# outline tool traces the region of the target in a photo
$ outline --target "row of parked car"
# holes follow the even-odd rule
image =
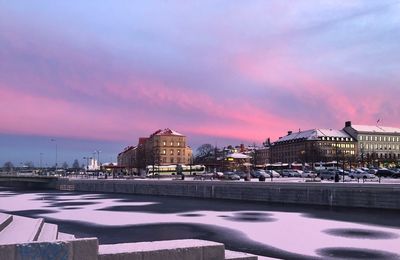
[[[345,178],[349,180],[356,179],[374,179],[378,177],[400,178],[400,169],[388,169],[384,168],[376,169],[360,168],[349,170],[345,170],[338,168],[340,169],[334,169],[318,171],[314,171],[306,170],[304,171],[292,169],[285,169],[279,172],[274,170],[255,170],[250,172],[250,177],[262,179],[271,178],[290,177],[313,178],[319,177],[322,180],[334,180],[337,173],[340,177],[345,176]],[[219,172],[207,174],[199,176],[205,178],[206,176],[212,179],[238,180],[247,178],[248,174],[242,171],[227,171],[223,172]]]
[[[356,169],[348,170],[339,169],[335,170],[328,170],[319,172],[318,176],[322,179],[326,179],[333,180],[337,173],[340,177],[345,176],[345,178],[352,179],[375,179],[381,177],[396,178],[400,178],[400,169],[389,169],[383,168],[379,169],[359,168]]]

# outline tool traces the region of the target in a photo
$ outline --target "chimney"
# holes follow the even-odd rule
[[[271,144],[270,139],[269,137],[267,140],[268,145],[270,145]]]
[[[345,127],[351,127],[351,121],[346,121],[345,123]]]
[[[288,135],[291,135],[292,133],[292,131],[288,131]]]

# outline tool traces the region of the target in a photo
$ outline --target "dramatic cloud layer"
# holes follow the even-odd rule
[[[74,142],[88,140],[118,144],[133,144],[139,136],[145,136],[159,128],[169,127],[189,135],[193,147],[205,142],[224,144],[231,142],[260,143],[268,137],[276,139],[287,131],[317,127],[341,128],[346,120],[373,125],[379,117],[384,125],[399,126],[400,65],[400,1],[249,1],[205,1],[185,3],[178,1],[153,1],[141,3],[121,0],[112,2],[106,1],[64,1],[52,2],[0,1],[0,121],[0,141],[10,137],[27,136],[57,137]],[[37,147],[24,147],[37,155]],[[111,155],[117,151],[102,147]],[[7,160],[7,155],[1,151],[1,160]]]

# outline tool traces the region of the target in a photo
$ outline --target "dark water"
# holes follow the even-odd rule
[[[132,225],[118,226],[118,219],[115,220],[115,225],[111,226],[89,224],[85,222],[55,219],[47,219],[47,222],[59,224],[59,231],[73,234],[77,237],[97,237],[102,244],[178,239],[203,239],[224,243],[226,248],[265,256],[286,259],[311,259],[315,257],[294,253],[244,238],[243,234],[234,228],[235,223],[252,222],[272,222],[276,221],[273,215],[267,212],[291,212],[300,213],[309,218],[343,221],[353,223],[360,223],[377,226],[400,229],[400,211],[320,207],[299,205],[272,204],[225,200],[208,200],[176,197],[146,196],[119,194],[93,194],[87,197],[89,193],[46,191],[30,191],[12,190],[13,194],[6,195],[2,194],[1,197],[11,197],[15,194],[28,193],[39,195],[37,199],[46,201],[49,206],[43,208],[15,211],[9,211],[0,205],[2,210],[13,214],[30,217],[43,217],[43,215],[66,209],[76,209],[95,204],[103,199],[115,199],[121,202],[156,202],[156,204],[144,205],[118,205],[101,208],[100,211],[126,212],[137,212],[163,214],[176,214],[186,218],[202,217],[197,211],[212,211],[220,213],[218,217],[231,221],[232,227],[222,227],[214,225],[198,223],[191,224],[183,223],[158,223],[142,225],[134,225],[136,220],[132,219]],[[400,256],[384,250],[342,247],[318,248],[316,251],[320,259],[330,258],[337,259],[400,259]],[[354,228],[340,229],[327,227],[324,232],[334,239],[349,238],[374,240],[397,239],[399,235],[389,232]],[[56,197],[58,196],[81,195],[85,194],[85,201]],[[9,187],[0,191],[10,191]],[[235,212],[227,216],[226,212]],[[96,218],[95,211],[92,218]],[[288,236],[292,235],[288,230]]]

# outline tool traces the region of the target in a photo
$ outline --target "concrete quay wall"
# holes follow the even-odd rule
[[[369,184],[365,183],[361,184],[337,183],[289,183],[239,182],[217,181],[188,181],[172,180],[168,181],[146,180],[87,180],[61,179],[58,186],[69,187],[69,190],[92,192],[103,192],[148,195],[175,196],[215,199],[226,199],[250,201],[260,201],[278,203],[300,204],[334,206],[386,209],[400,209],[400,185],[393,184]]]

